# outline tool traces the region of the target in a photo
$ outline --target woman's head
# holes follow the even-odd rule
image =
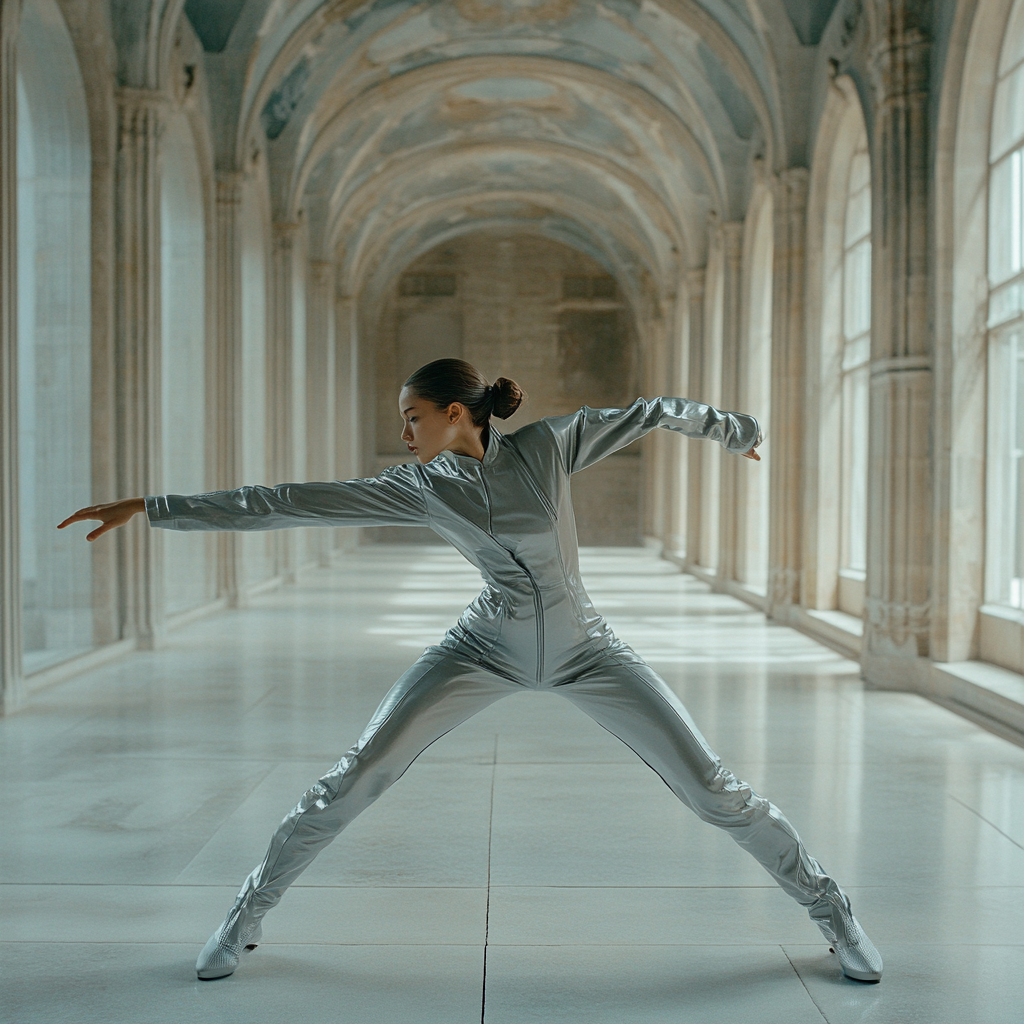
[[[525,395],[514,381],[500,377],[491,385],[473,365],[458,359],[439,359],[421,367],[406,380],[399,397],[399,405],[405,426],[402,437],[421,463],[429,462],[443,450],[465,451],[478,445],[492,415],[504,419],[516,412]]]

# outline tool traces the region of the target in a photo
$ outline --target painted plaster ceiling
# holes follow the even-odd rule
[[[315,251],[340,258],[352,288],[387,279],[422,252],[455,235],[480,228],[535,231],[580,247],[637,288],[644,279],[669,292],[684,270],[704,262],[709,213],[728,220],[743,215],[756,156],[771,168],[783,157],[785,145],[776,72],[782,38],[791,59],[819,39],[836,0],[370,0],[187,0],[185,11],[205,48],[224,164],[243,165],[257,149],[266,157],[276,219],[307,218]]]

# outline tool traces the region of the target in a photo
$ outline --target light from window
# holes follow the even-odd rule
[[[840,568],[849,573],[860,574],[866,571],[867,458],[871,303],[871,193],[870,164],[864,135],[850,163],[844,224],[842,315],[843,333],[841,438],[840,448],[842,501]]]
[[[1024,609],[1024,413],[1024,30],[1023,5],[1018,3],[1012,16],[1003,49],[993,113],[990,153],[989,214],[989,246],[988,443],[986,475],[986,545],[985,598],[988,603]]]

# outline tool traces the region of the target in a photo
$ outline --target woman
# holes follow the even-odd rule
[[[404,438],[416,462],[387,469],[373,479],[247,487],[209,494],[139,498],[81,509],[60,525],[91,519],[102,520],[89,541],[145,511],[152,526],[182,530],[257,530],[306,525],[427,525],[481,570],[486,586],[439,645],[429,648],[391,689],[356,743],[304,796],[276,830],[264,859],[246,880],[230,912],[200,953],[196,967],[201,980],[233,974],[243,950],[254,948],[262,935],[261,920],[325,845],[404,773],[427,746],[487,705],[522,688],[554,689],[631,747],[699,817],[727,830],[810,915],[832,945],[848,978],[880,981],[883,961],[852,914],[847,896],[808,853],[782,812],[724,769],[675,694],[609,627],[592,605],[580,579],[569,477],[657,427],[719,442],[729,451],[758,461],[759,428],[755,418],[679,398],[640,399],[627,409],[593,410],[536,421],[505,437],[492,428],[489,418],[512,416],[524,397],[516,383],[501,377],[492,385],[469,363],[446,358],[423,366],[407,380],[399,396]]]

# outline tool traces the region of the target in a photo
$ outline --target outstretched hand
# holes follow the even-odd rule
[[[57,529],[62,529],[73,523],[82,521],[97,520],[101,521],[101,525],[86,536],[87,541],[93,541],[105,533],[128,523],[134,515],[145,512],[145,502],[143,498],[132,498],[109,503],[95,505],[78,510],[58,525]]]

